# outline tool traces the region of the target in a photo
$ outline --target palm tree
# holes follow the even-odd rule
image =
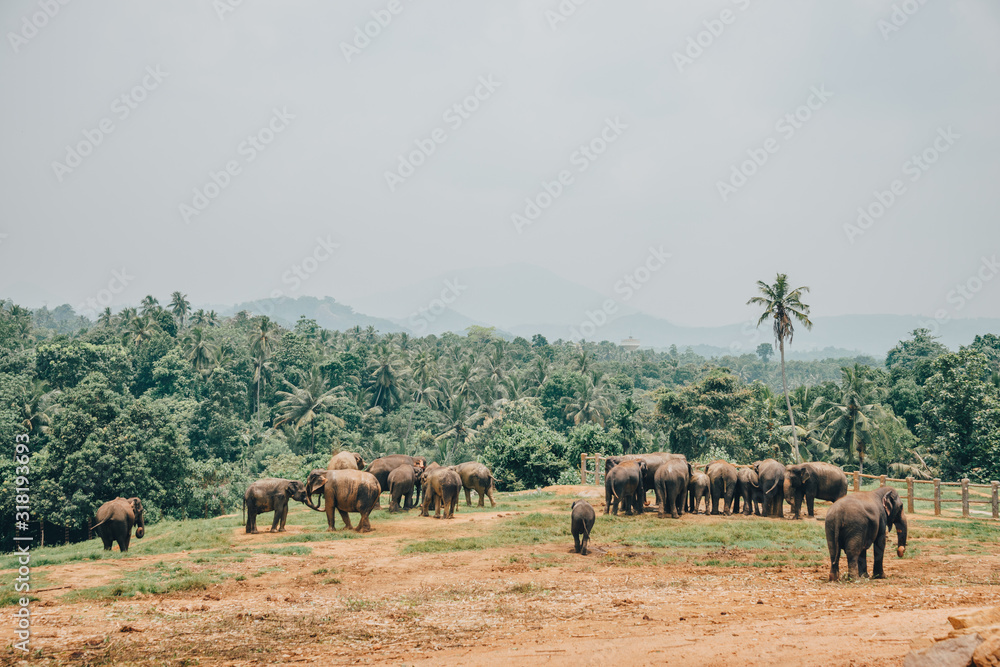
[[[605,426],[605,419],[611,414],[607,399],[603,394],[603,388],[600,383],[596,383],[588,377],[582,390],[578,390],[572,398],[566,396],[563,400],[565,408],[566,417],[576,425],[590,422]]]
[[[464,397],[460,395],[454,395],[446,402],[444,411],[440,413],[441,425],[445,428],[435,436],[436,442],[452,438],[453,446],[445,452],[445,460],[448,461],[455,452],[460,444],[465,442],[476,431],[471,427],[475,420],[475,416],[471,414],[471,409]]]
[[[372,407],[379,407],[386,411],[400,403],[400,381],[402,373],[399,363],[399,356],[395,349],[388,344],[379,345],[369,366],[371,379],[374,385],[374,395]]]
[[[158,323],[149,314],[133,317],[128,323],[122,340],[126,344],[130,343],[138,347],[150,339],[159,328]]]
[[[190,311],[190,303],[187,299],[187,295],[183,294],[178,291],[172,292],[172,298],[169,307],[174,316],[179,318],[179,328],[183,330],[185,317]]]
[[[103,327],[108,328],[112,325],[114,317],[110,307],[106,307],[101,313],[98,318],[98,324]]]
[[[285,383],[291,391],[277,391],[282,398],[278,405],[280,415],[275,427],[290,423],[296,431],[307,423],[310,427],[310,454],[315,453],[315,420],[318,415],[327,411],[334,402],[343,395],[343,386],[328,388],[328,383],[317,368],[313,368],[309,374],[303,377],[300,385],[296,386],[286,380]],[[338,417],[331,415],[331,419],[340,427],[344,427],[344,421]]]
[[[187,352],[187,358],[191,363],[193,368],[198,371],[204,373],[212,367],[216,352],[216,346],[204,334],[202,327],[194,327],[184,339],[183,344]]]
[[[619,429],[623,446],[623,453],[628,454],[638,439],[638,424],[635,416],[641,409],[641,405],[634,400],[632,396],[628,396],[618,407],[618,409],[613,418],[614,423]]]
[[[150,295],[148,295],[141,300],[142,314],[145,315],[158,308],[159,304],[157,299]]]
[[[813,328],[808,316],[811,308],[800,299],[804,293],[810,291],[808,287],[789,288],[786,274],[778,273],[774,285],[769,285],[762,281],[756,282],[761,295],[748,300],[747,304],[763,306],[764,310],[757,323],[758,327],[769,318],[773,318],[773,331],[780,350],[782,381],[786,404],[790,420],[794,459],[797,464],[801,462],[795,428],[794,416],[789,395],[785,363],[785,340],[791,343],[794,335],[794,319],[809,329]]]
[[[856,363],[853,367],[842,367],[841,395],[837,402],[820,396],[814,404],[813,410],[818,416],[816,422],[822,429],[822,436],[829,435],[830,445],[843,444],[849,461],[853,461],[854,451],[859,457],[859,472],[863,473],[864,459],[869,450],[885,438],[885,433],[882,427],[886,421],[896,419],[878,401],[878,392],[869,367]]]
[[[58,390],[50,390],[44,381],[35,379],[30,391],[24,396],[19,405],[20,415],[22,419],[21,424],[27,431],[29,435],[33,435],[47,432],[53,414],[58,408],[53,400],[62,393]]]
[[[263,372],[280,334],[279,328],[266,316],[262,316],[256,329],[250,332],[249,337],[252,357],[255,363],[254,381],[256,385],[256,412],[260,413],[260,395],[263,378]]]
[[[206,316],[206,324],[209,326],[217,326],[219,323],[219,317],[215,310],[210,310]]]

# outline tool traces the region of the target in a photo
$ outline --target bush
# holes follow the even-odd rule
[[[555,454],[564,450],[565,442],[562,437],[541,423],[541,416],[536,408],[522,407],[511,411],[495,420],[478,435],[475,445],[483,451],[483,461],[493,472],[497,489],[503,491],[514,491],[544,486],[554,483],[566,465]]]

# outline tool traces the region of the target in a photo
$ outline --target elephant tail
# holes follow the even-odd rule
[[[103,520],[93,525],[90,529],[93,530],[107,522],[111,517],[109,516]]]
[[[245,524],[246,522],[245,514],[246,506],[246,497],[245,494],[242,501],[241,516],[241,523]]]
[[[771,488],[766,491],[765,492],[766,495],[770,495],[779,484],[778,480],[776,479],[774,484],[773,484]]]

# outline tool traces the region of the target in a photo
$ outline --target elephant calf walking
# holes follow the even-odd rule
[[[588,501],[580,499],[575,501],[571,507],[571,530],[574,540],[576,553],[587,555],[590,535],[592,529],[596,518],[595,512],[592,506]]]
[[[132,527],[137,526],[135,535],[137,539],[142,539],[144,535],[143,507],[139,498],[135,497],[128,499],[119,497],[103,504],[96,513],[97,522],[93,527],[103,542],[104,550],[108,551],[112,550],[113,543],[117,541],[120,550],[123,554],[128,551],[131,537]]]

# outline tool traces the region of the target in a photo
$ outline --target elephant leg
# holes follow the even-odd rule
[[[111,551],[114,542],[113,538],[109,535],[105,534],[102,530],[99,534],[103,543],[103,547],[105,551]]]
[[[340,516],[345,524],[347,530],[351,530],[353,529],[348,512],[345,510],[339,509]]]
[[[867,549],[862,550],[858,558],[858,566],[859,576],[863,578],[868,578],[870,577],[868,569],[867,560]]]
[[[458,495],[456,494],[452,499],[448,516],[449,519],[453,518],[455,512],[457,508],[458,502]]]
[[[883,530],[873,543],[873,567],[872,578],[881,579],[885,577],[883,566],[884,551],[887,539],[886,532]]]
[[[482,508],[485,507],[485,494],[481,487],[477,489],[478,499],[478,507]]]
[[[840,577],[839,569],[840,553],[841,550],[839,545],[828,540],[828,547],[830,555],[831,566],[828,581],[833,582],[839,581]]]
[[[280,524],[278,528],[279,532],[285,532],[285,527],[289,510],[289,507],[286,500],[281,516]]]
[[[496,504],[494,500],[492,491],[492,487],[489,487],[486,492],[491,504],[491,507],[495,507]]]
[[[281,506],[280,502],[275,502],[274,515],[271,528],[269,532],[278,532],[281,521]]]
[[[122,553],[127,553],[129,548],[130,541],[131,535],[131,530],[126,527],[126,531],[118,540],[119,548]]]
[[[471,498],[471,487],[465,487],[464,490],[467,503],[467,507],[472,505]]]
[[[370,522],[368,517],[368,513],[362,513],[360,517],[359,523],[357,528],[357,532],[364,533],[371,532],[371,527]]]
[[[808,515],[810,518],[814,518],[814,506],[815,496],[810,494],[806,496]]]
[[[255,508],[248,508],[248,513],[247,532],[251,534],[258,534],[256,523],[256,513]]]
[[[718,515],[719,513],[718,507],[720,498],[722,494],[720,493],[720,489],[717,488],[717,484],[713,483],[712,486],[711,493],[712,515]]]
[[[335,509],[328,499],[327,504],[326,511],[328,522],[328,532],[332,532],[336,530],[335,525]]]

